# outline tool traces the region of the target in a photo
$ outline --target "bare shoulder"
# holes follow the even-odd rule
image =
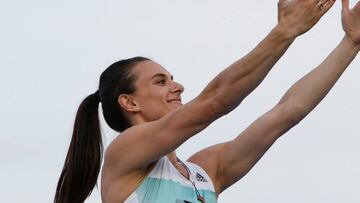
[[[112,145],[107,148],[104,159],[104,164],[102,169],[101,192],[102,198],[104,202],[124,202],[136,189],[141,184],[144,179],[151,171],[156,165],[157,161],[151,163],[144,167],[136,169],[132,169],[124,164],[124,162],[121,162],[121,157],[118,157],[116,150],[117,145]]]
[[[117,173],[125,174],[131,171],[131,168],[128,168],[124,165],[126,165],[126,157],[130,154],[130,148],[129,146],[133,144],[134,141],[131,137],[131,133],[127,131],[124,131],[124,132],[118,135],[110,144],[107,148],[104,155],[104,166],[108,166],[110,168],[116,168]]]
[[[153,137],[157,136],[155,134],[149,135],[151,134],[145,132],[149,130],[148,124],[142,124],[135,126],[131,127],[119,134],[110,144],[107,148],[105,152],[104,159],[104,166],[108,166],[113,169],[114,169],[114,173],[121,176],[129,173],[135,171],[144,171],[154,161],[147,163],[139,164],[135,165],[144,149],[142,142],[148,141],[149,143],[150,138],[146,138],[151,136]]]
[[[219,181],[219,177],[220,177],[218,173],[219,171],[219,160],[221,152],[225,149],[228,143],[229,142],[225,142],[223,143],[217,144],[206,148],[199,151],[192,155],[187,161],[195,164],[200,166],[200,167],[204,169],[211,179],[213,183],[215,188],[215,191],[219,196],[220,192],[221,184]]]

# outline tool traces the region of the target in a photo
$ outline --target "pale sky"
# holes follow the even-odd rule
[[[134,0],[84,1],[49,1],[43,0],[25,1],[13,0],[2,2],[0,9],[0,89],[1,93],[0,122],[0,158],[2,165],[0,169],[0,202],[52,202],[56,186],[69,144],[76,111],[83,98],[97,90],[100,74],[107,66],[118,60],[139,55],[151,58],[161,64],[173,74],[176,80],[185,86],[183,100],[187,102],[196,96],[216,74],[247,53],[277,24],[277,0],[247,1],[226,0],[222,1],[204,0],[192,1],[188,0],[176,1],[161,0],[143,1]],[[360,69],[360,57],[357,57],[323,102],[304,120],[278,140],[248,175],[224,192],[218,202],[266,203],[338,203],[360,203],[360,135],[359,131],[360,115]],[[310,31],[297,39],[259,87],[233,112],[215,122],[205,130],[192,138],[178,149],[178,156],[183,159],[208,146],[233,139],[253,121],[275,105],[288,88],[298,79],[320,63],[343,37],[340,19],[340,0],[328,14]],[[103,122],[104,137],[108,145],[117,134]],[[95,189],[87,203],[101,202],[99,191]]]

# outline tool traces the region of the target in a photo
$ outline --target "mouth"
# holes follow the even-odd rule
[[[171,99],[166,102],[170,103],[173,103],[182,104],[181,99],[179,98],[174,98],[176,99]]]

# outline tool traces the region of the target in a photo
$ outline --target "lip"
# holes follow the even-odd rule
[[[181,103],[181,99],[179,98],[173,98],[175,99],[171,99],[166,102],[170,102],[168,103],[172,102]]]

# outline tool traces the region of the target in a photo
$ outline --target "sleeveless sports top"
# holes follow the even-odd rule
[[[126,199],[124,203],[195,203],[199,203],[197,192],[204,198],[206,203],[217,203],[217,199],[213,184],[205,171],[198,165],[188,162],[184,163],[190,171],[190,180],[183,176],[175,167],[165,155],[158,161],[156,165],[134,192]],[[194,183],[198,191],[195,190]]]

